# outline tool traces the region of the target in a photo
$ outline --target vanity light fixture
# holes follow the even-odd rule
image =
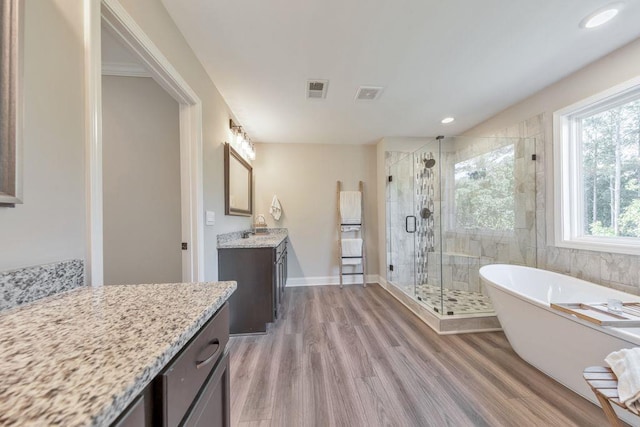
[[[598,27],[604,24],[614,18],[619,12],[622,7],[622,3],[613,3],[597,10],[586,17],[580,22],[580,28],[590,29]]]
[[[453,122],[454,122],[455,118],[453,117],[447,117],[441,120],[442,125],[443,124],[449,124]]]
[[[235,136],[234,147],[244,158],[252,161],[255,160],[255,147],[247,135],[243,130],[241,126],[234,123],[232,119],[229,119],[229,124],[231,131]]]

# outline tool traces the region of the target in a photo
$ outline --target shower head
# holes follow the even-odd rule
[[[435,159],[425,159],[425,164],[426,168],[432,168],[436,163]]]

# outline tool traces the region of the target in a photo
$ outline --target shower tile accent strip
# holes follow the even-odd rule
[[[416,233],[416,246],[417,250],[416,257],[416,283],[423,284],[429,282],[428,253],[434,252],[436,243],[435,236],[436,227],[435,220],[436,210],[435,201],[437,196],[435,191],[436,179],[433,168],[429,168],[425,165],[427,160],[436,159],[433,152],[420,151],[415,157],[415,163],[414,167],[415,175],[416,210],[421,217],[424,211],[429,213],[428,217],[424,217],[417,223],[419,224]]]
[[[84,260],[74,259],[60,262],[35,266],[0,272],[0,311],[35,301],[45,297],[72,290],[79,287],[84,286]]]

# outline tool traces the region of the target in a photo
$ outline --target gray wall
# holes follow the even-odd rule
[[[337,181],[342,180],[345,190],[357,190],[360,179],[365,183],[365,235],[369,274],[377,274],[378,243],[377,216],[376,172],[375,145],[293,144],[257,144],[256,159],[254,163],[255,190],[255,211],[265,215],[270,226],[289,228],[290,233],[289,274],[291,279],[318,277],[334,277],[338,275],[337,190]],[[275,221],[268,213],[274,194],[279,197],[283,211],[280,221]]]
[[[84,77],[82,36],[83,26],[83,3],[61,0],[25,1],[24,104],[24,203],[13,208],[0,208],[0,271],[32,265],[85,257],[85,213],[84,104],[83,81]]]
[[[151,78],[122,77],[102,76],[103,146],[104,284],[181,282],[182,274],[180,242],[181,238],[179,111],[178,103],[172,98]]]

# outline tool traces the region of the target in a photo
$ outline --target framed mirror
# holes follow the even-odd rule
[[[252,185],[253,181],[251,165],[245,160],[227,143],[225,143],[224,163],[225,175],[225,215],[251,216],[253,212],[252,205]]]
[[[22,75],[24,0],[0,0],[0,144],[0,207],[13,206],[22,202],[22,166],[21,162],[22,152]]]

